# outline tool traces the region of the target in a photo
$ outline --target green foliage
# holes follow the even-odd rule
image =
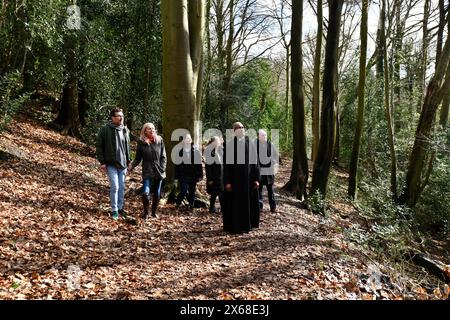
[[[29,97],[26,93],[22,95],[19,93],[22,86],[19,72],[12,72],[0,78],[0,131],[4,130],[9,124],[12,119],[16,114],[19,109],[23,104]]]
[[[111,106],[123,106],[129,124],[139,130],[142,123],[150,121],[158,123],[161,116],[161,50],[162,44],[159,1],[138,2],[78,0],[76,4],[80,7],[82,28],[72,33],[77,39],[76,53],[78,66],[79,85],[86,89],[89,108],[86,115],[86,124],[82,130],[88,143],[92,143],[98,130],[98,126],[108,120],[108,112]],[[70,2],[60,0],[44,2],[32,0],[21,3],[14,1],[6,6],[2,16],[0,32],[0,76],[2,80],[2,94],[11,90],[8,86],[12,74],[19,74],[16,83],[20,83],[23,88],[16,88],[22,92],[37,90],[42,95],[56,97],[61,96],[63,86],[67,76],[64,58],[68,49],[64,45],[67,32],[65,25],[67,17],[66,9]],[[2,110],[6,116],[13,113],[14,101],[19,104],[19,100],[7,100],[9,104],[2,103]],[[2,116],[2,122],[8,117]]]
[[[108,120],[109,109],[113,106],[124,107],[127,124],[136,134],[144,122],[154,122],[158,128],[161,119],[162,37],[160,15],[160,1],[106,1],[80,0],[76,4],[81,8],[82,28],[76,31],[79,87],[86,89],[88,106],[83,134],[88,143],[93,143],[99,127]],[[60,97],[67,75],[64,58],[68,49],[64,45],[67,32],[65,28],[67,1],[29,1],[9,1],[2,9],[0,36],[0,130],[4,128],[28,98],[27,92],[36,91],[43,96]],[[358,204],[366,214],[376,220],[403,223],[413,230],[449,235],[449,211],[443,199],[448,199],[449,163],[448,156],[449,127],[436,133],[432,140],[429,156],[434,152],[436,159],[429,181],[414,211],[408,212],[393,203],[389,191],[390,156],[387,141],[387,126],[383,95],[383,78],[368,69],[366,81],[365,116],[359,164],[360,187]],[[210,60],[211,68],[205,74],[204,106],[202,114],[203,128],[229,128],[233,122],[239,120],[248,128],[280,129],[279,143],[282,153],[292,153],[292,133],[291,106],[286,106],[284,95],[284,63],[267,58],[258,58],[243,65],[233,64],[229,94],[224,95],[224,62],[217,55]],[[392,62],[390,84],[392,100],[399,192],[403,184],[419,117],[416,111],[422,93],[421,80],[416,73],[422,61],[416,50],[415,39],[404,39],[401,51],[393,53],[397,60]],[[339,77],[339,103],[341,115],[340,140],[340,164],[348,165],[353,143],[356,118],[358,74],[357,63],[345,67]],[[318,194],[313,194],[308,201],[315,212],[325,212],[327,202]],[[328,201],[340,196],[339,187],[343,182],[330,179]],[[310,102],[305,97],[307,145],[311,143]],[[46,122],[57,112],[48,105],[42,105],[44,115],[40,119]],[[391,235],[404,229],[379,225],[380,234]],[[223,123],[219,110],[226,104],[228,123]],[[396,61],[401,65],[398,79],[392,76]],[[314,52],[305,50],[305,59]],[[305,63],[305,75],[309,66]]]
[[[206,100],[207,102],[203,110],[202,119],[204,127],[220,128],[220,104],[224,98],[229,102],[227,110],[229,123],[224,126],[228,129],[234,121],[242,121],[247,128],[251,128],[256,131],[261,128],[267,129],[269,134],[271,129],[279,129],[279,141],[281,149],[286,148],[291,148],[292,143],[288,145],[286,137],[286,130],[292,130],[292,124],[286,124],[286,111],[281,102],[280,102],[273,62],[267,59],[256,59],[248,64],[240,67],[232,77],[231,86],[232,95],[225,97],[221,96],[220,87],[220,78],[213,76],[209,95]]]
[[[19,3],[15,1],[5,7],[5,13],[0,30],[0,76],[16,70],[32,77],[33,84],[24,83],[25,86],[43,84],[47,83],[48,74],[46,74],[46,66],[52,65],[59,60],[59,48],[62,43],[62,26],[65,19],[65,9],[67,5],[65,1],[49,1],[45,2],[33,0]],[[60,68],[57,72],[61,73]]]
[[[326,207],[326,200],[319,190],[316,190],[316,192],[308,197],[308,206],[311,210],[312,212],[321,214],[325,216],[327,214]]]
[[[229,109],[229,114],[231,119],[242,119],[241,121],[249,128],[259,128],[261,116],[265,113],[268,102],[267,97],[270,93],[267,91],[269,90],[268,85],[270,82],[270,74],[268,74],[268,63],[263,60],[257,60],[240,69],[232,80],[231,90],[233,93],[233,102]]]
[[[353,224],[348,228],[344,229],[343,233],[346,239],[348,239],[353,242],[357,244],[366,248],[368,248],[369,244],[369,239],[367,233],[357,224]]]
[[[113,106],[121,106],[125,112],[125,120],[134,132],[140,131],[142,123],[153,122],[157,125],[161,118],[162,99],[161,94],[161,67],[162,61],[161,54],[162,40],[159,7],[157,2],[153,7],[151,2],[124,3],[119,1],[112,1],[107,3],[91,3],[85,7],[86,17],[82,36],[82,44],[83,52],[80,58],[81,80],[88,91],[88,98],[90,106],[87,115],[87,122],[83,130],[83,135],[89,143],[93,143],[100,124],[107,123],[109,110]]]
[[[360,185],[360,189],[359,196],[354,204],[362,216],[366,219],[371,222],[370,232],[359,236],[365,239],[370,247],[377,249],[381,252],[396,256],[400,253],[405,251],[409,245],[417,236],[417,231],[413,228],[412,213],[410,209],[403,206],[399,206],[393,201],[391,192],[389,190],[389,180],[382,178],[369,183],[363,182]]]
[[[354,72],[355,73],[348,73],[340,77],[342,82],[341,87],[340,101],[339,101],[341,108],[341,130],[340,135],[341,141],[340,160],[348,164],[351,154],[351,148],[354,137],[354,129],[356,126],[356,113],[357,105],[358,73]],[[346,129],[351,127],[353,130]]]
[[[448,203],[445,199],[450,199],[450,162],[449,151],[450,131],[448,125],[447,128],[437,133],[433,143],[434,150],[437,158],[434,162],[433,171],[416,208],[415,207],[414,220],[417,228],[429,234],[434,234],[445,238],[450,235],[450,211]]]
[[[429,234],[445,236],[449,234],[449,211],[444,200],[449,198],[448,189],[449,174],[448,149],[448,129],[443,133],[435,132],[428,157],[434,152],[436,159],[427,185],[415,209],[408,209],[395,205],[390,192],[390,158],[387,140],[387,125],[383,93],[383,78],[369,71],[366,80],[365,115],[359,165],[359,189],[357,199],[357,205],[366,217],[375,221],[374,232],[382,238],[387,238],[400,246],[402,242],[401,235],[406,238],[412,235]],[[397,54],[399,63],[404,67],[400,79],[391,78],[389,85],[393,96],[390,100],[392,104],[397,162],[398,192],[403,188],[410,155],[420,114],[416,111],[421,93],[420,82],[415,73],[420,62],[410,41],[406,40],[405,48]],[[357,86],[358,76],[356,71],[342,76],[340,103],[342,107],[341,124],[341,160],[343,164],[348,165],[353,143],[357,102],[355,90]],[[425,172],[422,177],[422,183],[425,178]]]

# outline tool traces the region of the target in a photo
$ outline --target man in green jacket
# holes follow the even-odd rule
[[[97,136],[96,147],[96,152],[97,158],[100,163],[100,169],[107,173],[110,185],[110,199],[113,219],[118,221],[119,214],[126,218],[126,214],[124,210],[125,180],[128,165],[131,161],[130,152],[130,144],[129,131],[123,124],[124,117],[122,109],[118,108],[113,108],[110,112],[111,121],[100,129]]]

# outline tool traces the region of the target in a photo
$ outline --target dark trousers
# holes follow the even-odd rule
[[[273,190],[273,185],[271,184],[267,184],[266,187],[268,192],[268,196],[269,204],[271,210],[275,210],[276,208],[276,203]],[[264,208],[263,207],[263,186],[265,185],[260,184],[259,189],[259,201],[260,209]]]
[[[177,205],[181,205],[181,204],[187,193],[187,199],[190,206],[194,205],[195,198],[196,186],[197,182],[193,181],[195,182],[190,181],[180,180],[180,192],[178,195],[176,202]]]
[[[215,204],[217,197],[219,197],[219,201],[221,209],[222,212],[224,207],[223,204],[223,195],[220,191],[220,193],[214,193],[210,195],[210,201],[209,212],[216,212],[215,205]]]

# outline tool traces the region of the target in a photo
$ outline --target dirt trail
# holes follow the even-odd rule
[[[195,213],[178,212],[170,205],[163,205],[158,218],[134,225],[121,220],[113,221],[108,215],[108,186],[106,176],[99,171],[92,149],[74,139],[66,137],[28,121],[14,121],[11,131],[0,134],[1,143],[20,150],[20,157],[0,162],[0,299],[259,299],[396,299],[421,297],[404,295],[404,288],[385,274],[382,267],[362,254],[360,249],[345,239],[339,226],[333,221],[298,208],[298,201],[279,190],[288,177],[288,162],[281,167],[276,186],[276,196],[279,202],[278,213],[263,212],[260,228],[245,235],[229,235],[223,232],[220,215],[207,214],[206,209],[196,209]],[[129,194],[126,209],[133,216],[138,217],[141,210],[139,198]],[[128,187],[138,188],[140,166],[129,178]]]

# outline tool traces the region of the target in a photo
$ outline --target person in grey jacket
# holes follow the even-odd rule
[[[260,169],[261,177],[259,187],[259,197],[260,209],[263,210],[263,187],[266,186],[268,194],[269,205],[270,207],[270,212],[276,213],[276,206],[277,206],[274,193],[273,188],[275,177],[275,167],[279,162],[279,155],[275,147],[272,142],[267,139],[267,133],[264,129],[260,129],[258,133],[258,139],[256,140],[256,144],[258,156],[258,162]]]
[[[128,165],[130,162],[130,145],[129,130],[123,125],[124,115],[122,109],[118,108],[113,108],[110,112],[110,122],[101,128],[98,133],[96,143],[96,154],[97,158],[100,163],[100,169],[108,175],[110,187],[110,200],[113,220],[118,220],[119,214],[126,218],[126,213],[124,210],[125,180]]]
[[[145,123],[142,128],[136,152],[136,159],[128,166],[131,172],[142,160],[142,172],[143,190],[142,199],[144,210],[142,216],[143,219],[147,219],[149,213],[150,199],[150,194],[152,194],[152,202],[151,211],[152,217],[156,217],[156,213],[160,198],[162,181],[165,177],[166,165],[166,152],[163,140],[156,132],[155,126],[151,123]]]

